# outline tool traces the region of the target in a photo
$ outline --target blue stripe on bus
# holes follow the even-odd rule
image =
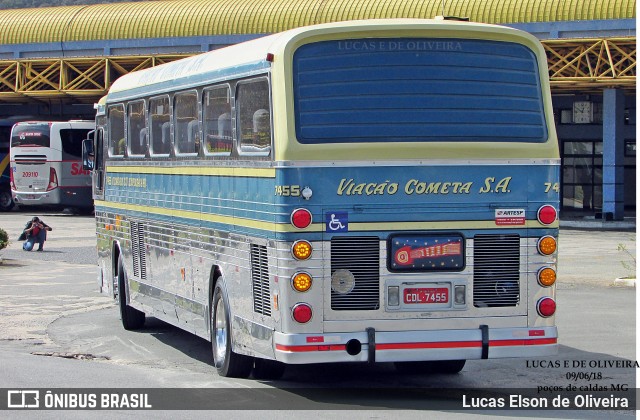
[[[558,195],[547,183],[557,177],[559,167],[538,165],[486,166],[426,166],[346,168],[283,168],[275,170],[275,178],[190,175],[181,174],[120,172],[109,173],[104,199],[117,205],[146,208],[148,213],[137,209],[136,215],[151,219],[158,218],[167,222],[175,221],[263,237],[282,239],[293,238],[310,232],[285,232],[276,225],[290,227],[290,214],[295,208],[304,207],[311,211],[317,230],[324,230],[325,215],[334,212],[347,213],[350,224],[366,224],[378,232],[377,223],[404,223],[406,227],[445,222],[450,222],[453,229],[462,222],[478,223],[494,221],[496,209],[525,209],[527,220],[535,220],[538,208],[544,204],[558,205]],[[301,197],[285,197],[276,195],[276,186],[310,186],[314,194],[308,202]],[[264,226],[255,228],[252,220]],[[501,228],[491,225],[492,231]]]

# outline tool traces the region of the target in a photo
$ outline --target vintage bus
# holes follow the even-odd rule
[[[11,169],[11,187],[13,199],[17,204],[25,206],[48,206],[62,208],[76,208],[82,210],[90,210],[93,206],[90,172],[82,168],[82,141],[87,138],[89,131],[95,129],[95,121],[72,120],[67,122],[53,121],[28,121],[15,123],[11,131],[10,161]]]
[[[459,372],[468,359],[541,356],[556,353],[555,298],[559,156],[544,52],[536,38],[511,28],[438,19],[353,21],[302,27],[120,77],[98,106],[95,138],[86,153],[93,166],[101,291],[118,299],[124,329],[141,329],[148,314],[211,341],[214,364],[221,376],[279,378],[287,364],[350,362],[394,362],[400,372]]]

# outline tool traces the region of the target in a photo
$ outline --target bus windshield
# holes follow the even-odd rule
[[[293,63],[296,134],[300,143],[427,142],[441,141],[456,142],[513,142],[542,143],[547,140],[547,134],[542,95],[535,54],[526,46],[516,43],[469,39],[379,38],[370,39],[325,41],[303,45],[295,53]]]
[[[50,126],[47,124],[31,124],[22,126],[18,125],[14,127],[11,139],[11,147],[23,147],[27,146],[50,147]]]

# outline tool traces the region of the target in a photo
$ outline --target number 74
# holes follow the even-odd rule
[[[559,183],[556,182],[556,183],[545,182],[545,193],[547,193],[551,190],[552,190],[559,193]]]

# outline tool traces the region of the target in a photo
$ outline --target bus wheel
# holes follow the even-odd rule
[[[13,208],[15,204],[13,200],[12,199],[11,192],[7,190],[0,190],[0,211],[9,211]]]
[[[280,379],[283,375],[285,371],[286,365],[283,363],[274,360],[270,360],[258,358],[256,358],[254,365],[253,376],[255,379],[268,380],[275,380]]]
[[[250,374],[253,367],[253,357],[248,356],[235,353],[232,349],[231,342],[231,331],[230,315],[228,309],[228,300],[225,292],[219,282],[215,287],[212,301],[211,318],[211,336],[214,364],[220,376],[226,377],[247,378]]]
[[[467,360],[443,360],[441,361],[408,362],[395,362],[394,364],[397,371],[401,373],[408,374],[414,373],[421,374],[433,373],[454,374],[459,373],[463,368]]]
[[[144,325],[145,319],[145,313],[133,308],[127,304],[126,290],[125,286],[127,281],[127,277],[122,260],[121,255],[118,259],[118,296],[121,318],[124,329],[129,330],[138,330]]]

